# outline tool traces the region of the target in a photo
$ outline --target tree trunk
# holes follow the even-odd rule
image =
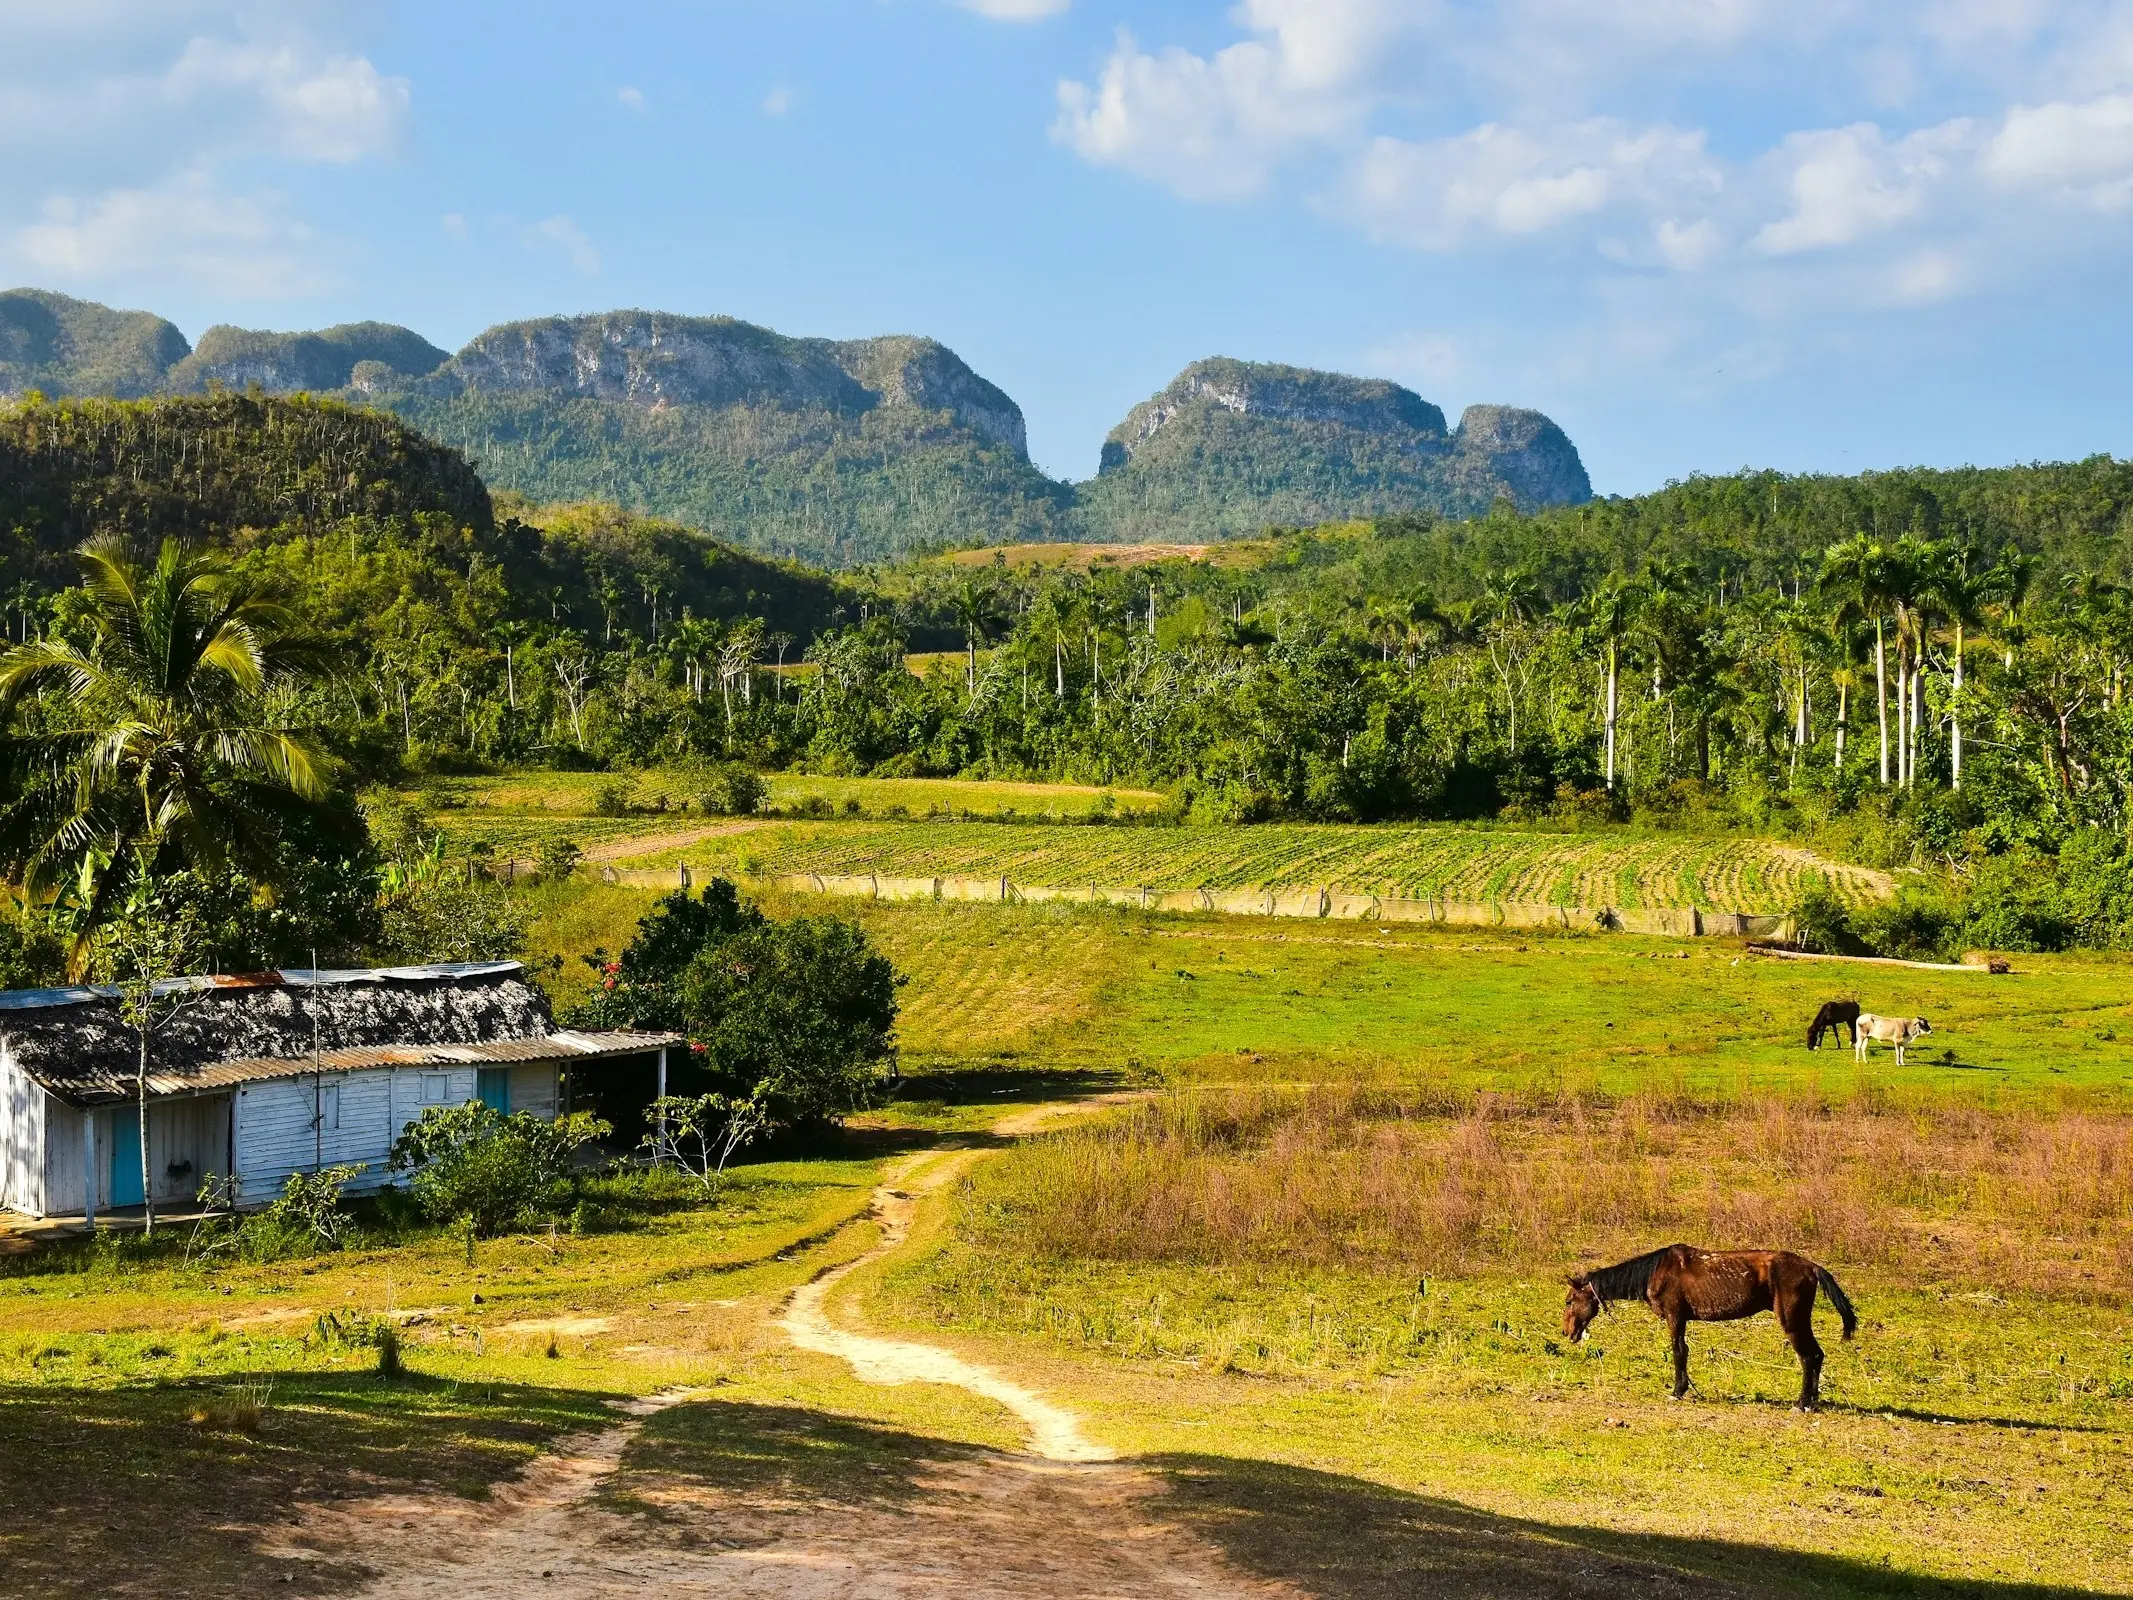
[[[1062,701],[1064,696],[1063,651],[1063,641],[1060,635],[1055,632],[1055,698]]]
[[[1883,787],[1890,783],[1890,759],[1885,647],[1882,621],[1877,617],[1875,659],[1879,740],[1879,777]]]
[[[514,712],[517,708],[515,690],[514,649],[507,643],[507,691],[510,707]]]
[[[1610,638],[1608,649],[1607,698],[1605,716],[1606,767],[1606,786],[1610,793],[1616,788],[1616,753],[1618,708],[1617,685],[1617,644]]]
[[[147,1079],[148,1059],[148,1037],[146,1028],[138,1030],[137,1108],[139,1152],[144,1211],[144,1233],[152,1235],[155,1222],[153,1194],[150,1178],[149,1125]]]
[[[1896,788],[1905,790],[1911,788],[1911,657],[1899,635],[1896,644]]]
[[[1953,693],[1951,705],[1951,782],[1954,789],[1960,790],[1962,779],[1962,744],[1961,701],[1964,682],[1964,629],[1959,621],[1955,627],[1953,674]]]
[[[1834,770],[1841,774],[1844,767],[1848,728],[1848,686],[1839,684],[1839,702],[1835,735]]]

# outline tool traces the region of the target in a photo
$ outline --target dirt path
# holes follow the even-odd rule
[[[923,1153],[898,1166],[876,1196],[883,1236],[871,1252],[797,1290],[777,1323],[800,1348],[843,1358],[869,1384],[937,1383],[961,1387],[1002,1404],[1030,1427],[1031,1453],[1020,1455],[911,1441],[917,1452],[894,1478],[860,1478],[857,1486],[799,1489],[767,1467],[737,1486],[672,1471],[631,1470],[628,1503],[652,1514],[615,1509],[600,1498],[649,1418],[698,1394],[680,1389],[625,1403],[614,1427],[565,1437],[483,1502],[424,1492],[305,1509],[269,1551],[287,1559],[357,1562],[377,1575],[356,1593],[366,1600],[510,1600],[532,1594],[564,1600],[605,1600],[654,1592],[684,1600],[925,1600],[948,1594],[999,1600],[1302,1600],[1302,1590],[1241,1573],[1211,1545],[1178,1525],[1167,1484],[1155,1472],[1120,1463],[1083,1433],[1080,1418],[1005,1377],[937,1347],[846,1332],[831,1319],[830,1295],[849,1272],[905,1243],[921,1197],[953,1181],[979,1157],[978,1151]],[[1020,1134],[1082,1106],[1035,1106],[1001,1120],[996,1132]],[[736,1435],[751,1424],[736,1406]]]
[[[763,822],[752,820],[735,820],[716,824],[708,824],[677,831],[628,836],[589,847],[583,853],[582,859],[589,863],[604,863],[687,848],[709,839],[753,831],[763,826]]]
[[[881,1241],[867,1254],[814,1280],[795,1293],[779,1325],[797,1347],[847,1360],[861,1381],[888,1386],[910,1383],[931,1383],[960,1387],[1004,1406],[1029,1426],[1032,1452],[1054,1462],[1089,1462],[1115,1459],[1115,1453],[1086,1439],[1075,1416],[1020,1385],[942,1349],[918,1343],[883,1339],[841,1330],[829,1321],[825,1302],[836,1285],[857,1268],[894,1251],[907,1239],[920,1194],[936,1191],[968,1170],[973,1154],[916,1157],[875,1194],[875,1209],[883,1231]]]

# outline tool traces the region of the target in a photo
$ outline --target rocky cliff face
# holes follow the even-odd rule
[[[370,386],[382,387],[396,378],[411,378],[432,372],[448,359],[447,353],[407,328],[389,324],[368,322],[336,326],[316,333],[281,333],[219,325],[209,328],[191,354],[171,367],[163,386],[177,392],[198,392],[214,381],[238,390],[255,384],[270,392],[304,391],[323,392],[353,387],[359,366]]]
[[[1418,448],[1445,443],[1446,421],[1441,409],[1395,383],[1273,364],[1214,358],[1193,363],[1159,394],[1135,406],[1106,439],[1099,472],[1122,468],[1159,430],[1203,408],[1216,407],[1235,416],[1332,425],[1383,435],[1412,435]]]
[[[434,394],[538,393],[646,406],[771,407],[789,411],[819,410],[851,418],[882,406],[942,412],[989,443],[1026,455],[1026,432],[1019,406],[940,343],[926,338],[896,337],[843,341],[788,337],[729,317],[704,318],[626,311],[593,316],[547,318],[501,325],[478,336],[422,388]]]
[[[149,313],[120,311],[45,290],[19,289],[0,293],[0,398],[38,389],[49,394],[99,394],[131,399],[157,390],[169,368],[188,354],[189,347],[178,327]]]
[[[1558,425],[1539,411],[1492,405],[1471,405],[1464,411],[1453,441],[1456,451],[1478,465],[1485,464],[1489,475],[1503,482],[1522,509],[1543,505],[1579,504],[1593,497],[1590,482],[1576,447]]]
[[[1395,383],[1303,369],[1219,358],[1194,363],[1160,393],[1136,406],[1106,440],[1095,481],[1082,486],[1080,516],[1091,537],[1214,537],[1254,531],[1271,523],[1304,523],[1417,509],[1457,516],[1480,514],[1502,494],[1528,509],[1589,499],[1590,486],[1575,447],[1550,420],[1536,412],[1493,406],[1470,407],[1456,429],[1447,430],[1442,410]]]

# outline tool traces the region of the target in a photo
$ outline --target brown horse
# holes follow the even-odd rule
[[[1825,1033],[1835,1037],[1844,1029],[1849,1029],[1852,1044],[1856,1045],[1861,1007],[1857,1000],[1845,999],[1827,1002],[1820,1008],[1809,1027],[1807,1035],[1807,1048],[1811,1051],[1819,1049]]]
[[[1690,1321],[1728,1321],[1773,1311],[1804,1368],[1799,1408],[1817,1409],[1824,1352],[1814,1336],[1812,1321],[1817,1288],[1825,1292],[1842,1320],[1844,1339],[1852,1338],[1857,1328],[1856,1310],[1829,1271],[1800,1255],[1785,1251],[1712,1252],[1676,1244],[1630,1260],[1570,1278],[1564,1318],[1564,1335],[1574,1342],[1582,1340],[1593,1318],[1615,1300],[1642,1299],[1670,1328],[1675,1369],[1674,1399],[1684,1398],[1689,1387],[1686,1327]]]

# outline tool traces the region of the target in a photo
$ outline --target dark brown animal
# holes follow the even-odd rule
[[[1836,1035],[1842,1029],[1849,1029],[1851,1041],[1856,1047],[1858,1019],[1861,1013],[1860,1003],[1855,1000],[1846,999],[1827,1002],[1818,1011],[1809,1027],[1807,1035],[1807,1048],[1811,1051],[1819,1049],[1825,1034]]]
[[[1829,1271],[1800,1255],[1785,1251],[1712,1252],[1676,1244],[1636,1258],[1570,1278],[1564,1317],[1564,1335],[1575,1343],[1583,1339],[1592,1320],[1613,1301],[1642,1299],[1670,1328],[1675,1368],[1674,1399],[1684,1398],[1689,1387],[1686,1327],[1690,1321],[1728,1321],[1773,1311],[1804,1368],[1799,1408],[1817,1409],[1824,1352],[1814,1336],[1812,1317],[1818,1287],[1827,1294],[1842,1321],[1844,1339],[1852,1338],[1857,1328],[1856,1310]]]

